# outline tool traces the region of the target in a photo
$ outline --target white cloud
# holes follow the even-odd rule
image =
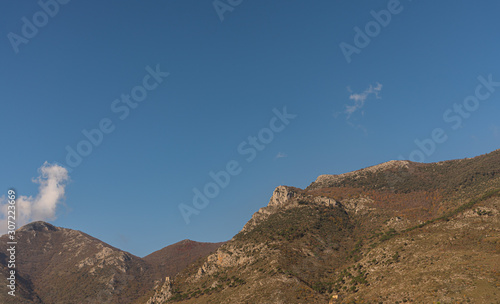
[[[283,152],[279,152],[275,157],[276,159],[283,158],[287,157],[288,156],[284,153]]]
[[[349,99],[354,101],[354,104],[345,106],[345,111],[344,111],[347,115],[347,119],[349,119],[352,114],[357,111],[363,108],[367,99],[370,95],[374,95],[377,99],[380,99],[379,94],[381,91],[383,86],[379,83],[377,81],[376,86],[370,85],[366,90],[361,93],[353,93],[350,88],[350,87],[347,88],[349,92],[351,92]]]
[[[57,206],[63,202],[64,198],[66,184],[69,179],[68,171],[64,168],[58,165],[45,162],[38,170],[40,175],[32,181],[39,184],[39,192],[36,197],[19,195],[17,192],[16,209],[16,224],[17,228],[30,222],[41,220],[52,220],[56,218],[56,212]],[[0,234],[6,233],[7,229],[8,202],[4,195],[0,199]]]

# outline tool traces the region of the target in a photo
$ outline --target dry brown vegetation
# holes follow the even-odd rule
[[[217,252],[225,263],[215,264],[205,259],[181,272],[174,280],[174,296],[168,303],[327,303],[331,295],[340,295],[336,303],[499,303],[500,287],[499,269],[494,262],[500,259],[500,220],[499,216],[500,170],[500,150],[476,158],[431,164],[408,163],[404,166],[390,164],[333,178],[321,177],[321,183],[312,183],[306,190],[292,189],[298,196],[298,204],[293,207],[277,211],[259,221],[252,230],[240,233]],[[316,197],[332,198],[341,204],[336,207],[327,207],[315,202]],[[219,278],[237,276],[244,284],[223,284]],[[194,279],[202,264],[213,271]],[[202,286],[216,286],[213,290]],[[237,264],[238,260],[249,261]]]

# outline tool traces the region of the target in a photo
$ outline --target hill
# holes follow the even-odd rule
[[[180,303],[442,303],[500,303],[500,270],[497,262],[500,258],[500,224],[499,217],[500,197],[500,150],[474,158],[425,164],[402,161],[393,161],[342,175],[322,175],[306,189],[283,186],[277,187],[267,206],[260,209],[236,236],[207,257],[198,261],[156,287],[154,295],[147,304]]]
[[[154,283],[166,275],[174,275],[188,264],[216,249],[221,244],[201,243],[187,240],[167,247],[143,259],[113,247],[80,231],[57,227],[45,222],[33,222],[16,230],[17,246],[16,258],[17,284],[17,295],[15,299],[7,295],[6,283],[0,286],[0,303],[131,303],[138,300],[154,287]],[[0,271],[7,276],[7,250],[3,246],[0,250]],[[7,241],[7,235],[3,235],[0,240],[4,245]]]
[[[237,235],[225,243],[199,243],[185,239],[141,258],[111,246],[83,232],[54,226],[45,222],[34,222],[15,230],[18,243],[16,258],[17,282],[17,298],[8,297],[6,284],[0,286],[0,303],[42,304],[47,303],[145,303],[150,304],[263,303],[499,303],[500,285],[500,150],[473,158],[424,164],[405,161],[392,161],[341,175],[321,175],[305,189],[281,185],[275,189],[268,204],[256,212]],[[8,253],[4,246],[0,250],[0,273],[8,277]],[[7,243],[7,235],[2,235],[0,242]]]

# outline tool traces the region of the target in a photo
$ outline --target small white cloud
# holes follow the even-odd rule
[[[500,138],[500,127],[496,125],[491,125],[490,128],[493,133],[493,136],[496,138]]]
[[[45,220],[51,220],[55,219],[57,206],[64,201],[65,187],[69,179],[68,171],[64,168],[58,165],[45,162],[38,170],[40,175],[31,181],[40,184],[39,191],[36,197],[29,196],[29,197],[17,194],[16,205],[16,224],[18,228],[32,221]],[[8,209],[9,203],[3,195],[0,199],[0,234],[6,233],[7,228]]]
[[[374,95],[376,99],[380,99],[379,94],[381,92],[383,85],[377,82],[375,86],[371,85],[364,91],[361,93],[353,93],[349,86],[347,89],[351,94],[349,97],[349,99],[354,101],[354,104],[349,105],[345,105],[345,111],[343,112],[347,114],[347,119],[349,119],[352,114],[359,110],[363,108],[367,99],[370,95]]]
[[[276,159],[283,158],[287,157],[288,156],[284,153],[283,152],[279,152],[275,157]]]

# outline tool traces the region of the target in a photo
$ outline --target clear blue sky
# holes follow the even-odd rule
[[[500,82],[499,1],[401,1],[398,7],[394,1],[245,1],[223,13],[222,23],[211,1],[73,1],[51,8],[53,17],[45,18],[37,1],[4,1],[0,4],[1,52],[0,82],[2,86],[0,127],[2,140],[0,185],[5,193],[13,186],[20,195],[37,196],[39,186],[32,181],[45,161],[68,167],[71,180],[66,187],[64,204],[59,204],[53,224],[86,232],[112,245],[141,256],[183,239],[213,242],[227,240],[237,233],[258,209],[266,205],[275,187],[282,184],[304,188],[320,174],[339,174],[401,157],[409,158],[411,153],[419,149],[414,140],[427,140],[434,129],[441,128],[448,138],[423,160],[429,162],[480,155],[499,148],[500,132],[500,86],[480,87],[481,100],[477,103],[476,89],[481,83],[478,77]],[[237,161],[242,172],[231,177],[230,183],[186,224],[178,204],[192,205],[193,188],[201,189],[212,180],[208,172],[224,170],[227,162]],[[273,139],[249,162],[250,153],[240,154],[237,147],[251,136],[270,136],[266,130],[275,115],[273,108],[284,109],[296,115],[282,131],[272,133]],[[85,138],[81,131],[98,128],[101,120],[107,118],[113,129],[74,169],[66,163],[67,145],[73,149]],[[154,70],[158,64],[161,71],[171,73],[157,87],[147,92],[147,97],[125,116],[124,101],[113,102],[123,94],[140,93],[147,66]],[[356,26],[365,34],[367,24],[372,36],[366,46],[359,36],[357,52],[351,54],[349,64],[340,45],[355,47]],[[375,25],[372,11],[390,10],[394,11],[381,17],[386,26]],[[34,35],[27,25],[23,36],[23,19],[43,25]],[[30,41],[22,44],[10,33]],[[454,108],[455,103],[463,109],[461,115]],[[148,85],[156,81],[150,76]]]

